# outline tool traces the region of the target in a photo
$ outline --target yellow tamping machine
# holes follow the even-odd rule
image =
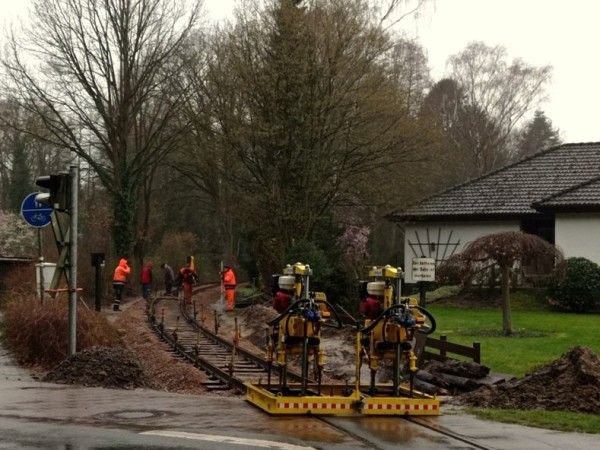
[[[370,383],[368,391],[370,395],[380,395],[384,392],[393,397],[399,396],[403,370],[409,377],[409,393],[413,392],[414,376],[417,370],[416,363],[417,358],[413,350],[413,344],[417,333],[429,334],[435,331],[436,323],[432,315],[424,308],[419,305],[416,298],[401,296],[402,269],[389,266],[373,266],[369,271],[370,280],[362,283],[360,310],[365,317],[364,324],[358,327],[357,348],[357,378],[360,378],[360,369],[365,361],[370,371]],[[379,387],[376,383],[376,376],[382,362],[389,362],[393,367],[391,387]]]
[[[270,414],[377,415],[440,415],[439,398],[413,390],[412,381],[409,387],[402,383],[401,366],[407,366],[411,377],[416,369],[412,342],[415,332],[431,333],[435,328],[435,322],[432,316],[414,300],[400,297],[401,270],[390,266],[374,267],[370,270],[371,280],[362,284],[361,308],[366,319],[356,324],[356,377],[353,384],[343,383],[321,383],[321,374],[325,359],[322,344],[323,325],[342,325],[332,305],[328,303],[323,293],[311,292],[309,283],[312,271],[308,265],[297,263],[284,268],[282,275],[274,276],[273,291],[273,306],[280,315],[269,322],[267,359],[280,368],[279,384],[272,386],[269,372],[266,384],[262,379],[247,383],[246,399]],[[302,382],[291,383],[287,378],[287,368],[293,355],[298,355],[302,369]],[[381,364],[389,360],[394,366],[393,383],[376,383],[375,376]],[[371,383],[362,386],[360,374],[364,360],[370,369]],[[311,375],[309,370],[310,362],[313,370]]]

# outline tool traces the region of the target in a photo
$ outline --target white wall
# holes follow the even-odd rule
[[[447,223],[443,222],[435,223],[411,224],[404,224],[405,236],[404,244],[405,258],[403,269],[405,273],[404,283],[414,283],[412,276],[412,259],[416,257],[428,257],[435,258],[438,263],[452,255],[461,252],[467,244],[480,237],[489,234],[506,231],[519,231],[520,225],[518,221],[483,221],[479,222],[457,222]]]
[[[565,257],[584,257],[600,265],[600,213],[574,213],[569,214],[556,214],[555,223],[555,243],[557,247],[563,251]]]

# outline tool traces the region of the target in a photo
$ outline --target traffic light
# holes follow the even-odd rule
[[[36,196],[36,202],[48,205],[54,209],[60,211],[66,211],[70,209],[71,198],[71,176],[67,173],[60,173],[62,174],[39,176],[41,177],[36,178],[36,185],[49,190],[49,193],[41,193]]]

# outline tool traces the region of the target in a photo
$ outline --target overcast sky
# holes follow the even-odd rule
[[[553,80],[549,90],[549,100],[542,108],[555,126],[560,129],[562,138],[567,142],[585,142],[600,141],[600,130],[597,124],[600,106],[600,60],[599,56],[600,38],[600,0],[435,0],[425,7],[417,18],[407,18],[402,21],[402,29],[411,36],[416,37],[427,52],[433,77],[437,81],[444,75],[446,58],[463,50],[469,42],[475,40],[482,41],[490,46],[500,45],[506,47],[510,60],[518,57],[535,66],[553,65]],[[231,11],[235,0],[205,0],[206,8],[216,17],[226,17]],[[25,11],[28,1],[24,0],[0,0],[0,17],[6,18],[11,10]]]
[[[437,78],[444,73],[447,57],[464,49],[468,42],[475,40],[482,41],[491,46],[500,45],[507,49],[511,59],[518,57],[535,66],[549,65],[553,66],[553,79],[549,91],[549,102],[542,108],[555,126],[559,128],[565,142],[591,142],[600,141],[599,115],[600,95],[600,61],[599,57],[600,37],[600,0],[437,0],[434,6],[428,7],[418,21],[405,24],[404,29],[416,35],[428,54],[432,72]]]

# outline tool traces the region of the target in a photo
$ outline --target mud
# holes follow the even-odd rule
[[[571,349],[565,353],[558,359],[536,370],[520,379],[495,386],[485,386],[473,392],[456,397],[451,401],[457,404],[488,408],[561,410],[600,414],[600,361],[597,355],[589,348],[580,346]]]

